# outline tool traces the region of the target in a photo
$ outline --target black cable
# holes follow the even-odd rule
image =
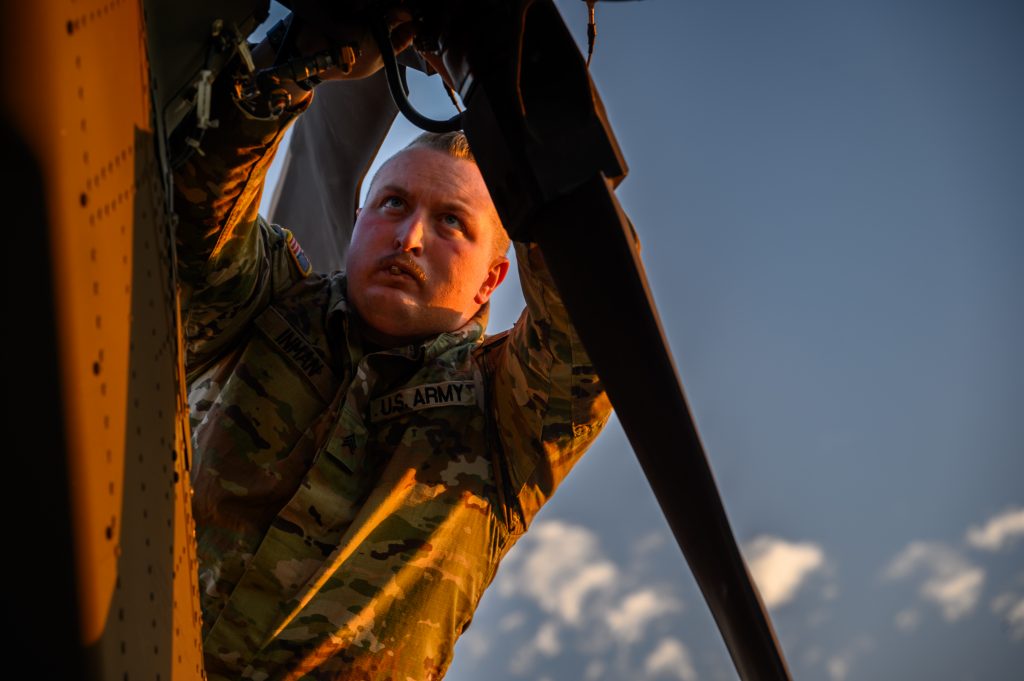
[[[462,112],[447,120],[440,120],[428,118],[416,110],[407,97],[403,87],[403,79],[400,73],[396,56],[393,49],[385,19],[381,19],[371,22],[371,30],[376,41],[383,61],[390,92],[397,107],[408,120],[418,127],[429,132],[438,133],[453,132],[462,128]]]

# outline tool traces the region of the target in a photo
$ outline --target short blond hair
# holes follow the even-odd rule
[[[464,132],[457,130],[452,132],[440,133],[423,132],[407,145],[404,149],[419,148],[427,148],[444,153],[451,157],[476,163],[476,161]]]

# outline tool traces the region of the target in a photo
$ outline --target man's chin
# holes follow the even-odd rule
[[[355,308],[364,322],[386,333],[398,332],[404,329],[415,328],[420,306],[419,302],[407,291],[392,286],[369,285],[359,295],[352,298]]]

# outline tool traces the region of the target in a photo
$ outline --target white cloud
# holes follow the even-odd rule
[[[645,556],[658,550],[668,542],[667,538],[669,536],[665,531],[650,532],[635,542],[632,549],[635,555]]]
[[[826,663],[826,670],[831,681],[845,681],[855,660],[864,654],[874,649],[874,640],[868,636],[860,636],[847,645],[841,652],[830,657]]]
[[[605,664],[600,660],[590,660],[587,665],[584,676],[585,681],[596,681],[604,674],[605,668]]]
[[[669,594],[660,594],[652,589],[644,589],[629,594],[621,600],[617,607],[609,611],[605,617],[606,622],[614,635],[621,641],[628,644],[633,643],[642,638],[645,627],[653,620],[663,615],[681,611],[682,604]]]
[[[475,629],[471,629],[460,637],[458,641],[459,650],[467,652],[471,659],[477,660],[481,660],[489,654],[491,647],[490,640],[481,630]]]
[[[503,597],[528,600],[536,606],[536,612],[528,606],[514,609],[499,620],[497,630],[518,643],[509,656],[508,669],[512,675],[536,677],[543,660],[572,652],[582,654],[587,667],[581,667],[581,679],[597,681],[610,676],[630,678],[642,660],[637,660],[635,648],[642,644],[656,621],[683,610],[683,603],[675,594],[674,585],[650,583],[649,574],[652,567],[651,557],[663,540],[651,535],[644,537],[625,563],[615,563],[602,551],[597,534],[584,527],[557,520],[538,521],[504,560],[495,581],[494,590]],[[693,667],[685,656],[686,665],[673,667],[687,673]],[[669,671],[670,678],[678,678],[679,671]]]
[[[824,567],[825,563],[825,553],[819,545],[808,542],[797,543],[770,536],[759,536],[744,547],[750,571],[766,606],[772,608],[782,605],[792,600],[801,586],[810,575]]]
[[[508,632],[516,629],[522,626],[526,620],[526,615],[521,611],[514,611],[502,617],[499,621],[497,627],[500,632]]]
[[[945,619],[952,622],[970,613],[976,605],[980,597],[985,578],[984,570],[970,563],[961,553],[942,543],[915,541],[906,546],[900,553],[896,555],[884,571],[884,578],[891,580],[903,579],[917,573],[927,574],[919,589],[919,594],[924,600],[932,602],[941,608]]]
[[[697,675],[692,663],[690,653],[684,644],[673,638],[663,638],[646,659],[644,666],[645,671],[649,678],[664,677],[670,677],[685,681],[697,681]]]
[[[538,630],[534,639],[534,644],[537,650],[549,657],[557,656],[561,650],[561,645],[558,638],[558,628],[555,623],[550,621],[544,623]]]
[[[922,586],[922,596],[941,605],[944,616],[948,621],[954,621],[972,611],[980,596],[985,576],[984,570],[978,568],[973,568],[957,574],[930,580]]]
[[[914,608],[910,608],[899,612],[895,615],[894,621],[896,628],[904,632],[910,632],[916,629],[920,620],[920,612]]]
[[[523,646],[511,659],[509,665],[509,671],[514,675],[525,675],[531,670],[538,655],[542,655],[546,657],[554,657],[560,654],[562,648],[559,638],[559,627],[556,621],[548,620],[539,627],[532,639]]]
[[[966,536],[967,542],[975,548],[991,551],[998,551],[1011,544],[1018,538],[1024,535],[1024,509],[1018,508],[1011,508],[991,518],[981,527],[974,526],[969,529]]]
[[[992,600],[991,607],[994,614],[1002,616],[1011,639],[1016,640],[1024,640],[1024,598],[1017,594],[1009,592],[1004,593]]]
[[[610,592],[618,580],[619,572],[615,564],[606,559],[600,551],[596,534],[583,527],[557,521],[537,522],[520,546],[508,558],[500,573],[497,588],[504,596],[523,595],[533,599],[544,611],[557,615],[563,622],[579,625],[585,601],[591,595]]]
[[[829,659],[826,666],[829,676],[832,681],[845,681],[849,672],[849,661],[845,658],[840,656],[836,656]]]

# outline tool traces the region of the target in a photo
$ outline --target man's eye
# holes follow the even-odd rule
[[[403,200],[396,196],[388,196],[381,203],[382,207],[389,208],[398,209],[403,208],[405,204]]]
[[[443,225],[449,228],[462,231],[463,227],[461,220],[456,216],[452,214],[446,214],[442,216],[441,221]]]

